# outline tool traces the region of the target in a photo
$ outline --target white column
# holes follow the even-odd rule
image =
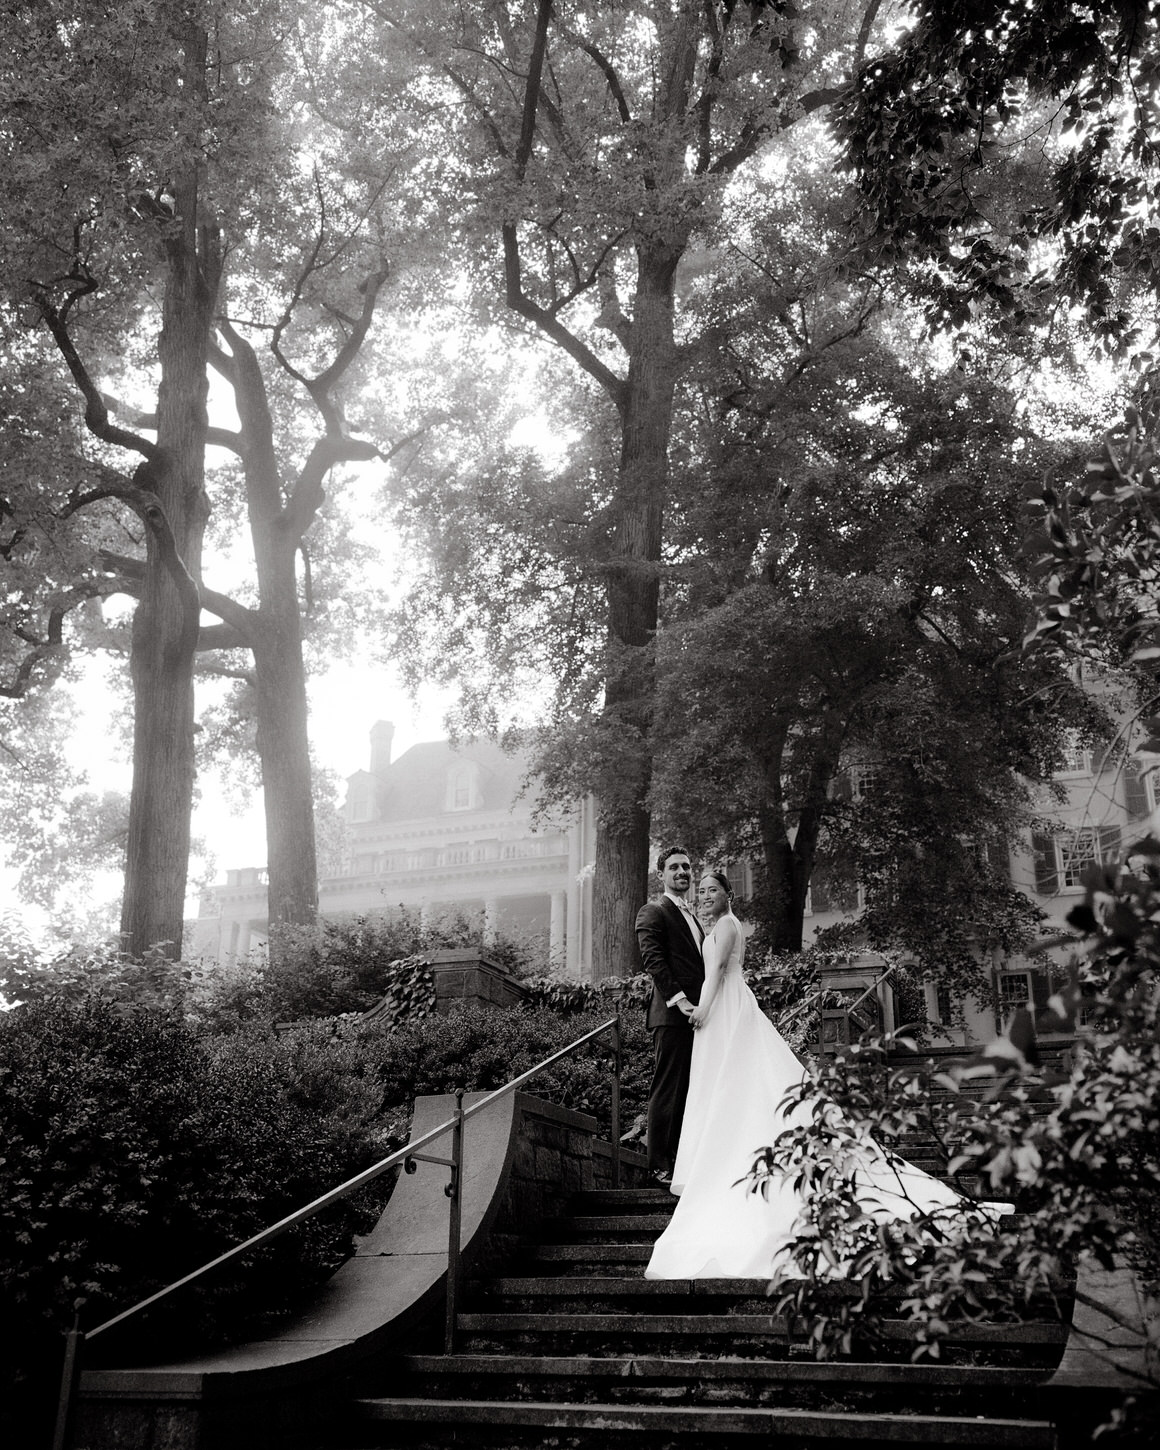
[[[484,909],[483,940],[485,944],[491,944],[495,941],[498,929],[499,907],[499,902],[497,898],[492,897],[485,900]]]
[[[565,918],[567,899],[564,889],[551,892],[550,924],[549,931],[549,957],[553,967],[565,966],[566,958]]]
[[[937,978],[928,973],[923,976],[923,983],[924,1005],[928,1020],[933,1023],[937,1023],[939,1019],[938,986]]]
[[[580,846],[582,826],[582,814],[578,807],[568,822],[568,859],[566,883],[567,913],[565,943],[565,968],[572,975],[580,977],[579,945],[580,941],[580,907],[581,897],[579,874],[582,864]]]

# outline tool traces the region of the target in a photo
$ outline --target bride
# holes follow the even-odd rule
[[[738,1182],[749,1172],[759,1148],[772,1143],[781,1131],[809,1119],[807,1103],[787,1114],[781,1100],[804,1079],[802,1065],[761,1009],[741,972],[746,940],[731,905],[733,892],[724,873],[711,870],[699,882],[698,902],[706,933],[704,943],[705,983],[690,1021],[695,1032],[687,1100],[670,1191],[680,1197],[672,1219],[656,1243],[644,1277],[656,1279],[725,1278],[771,1278],[778,1258],[784,1276],[796,1276],[785,1250],[793,1238],[801,1203],[788,1177],[767,1184],[767,1197]],[[931,1209],[962,1204],[962,1197],[947,1185],[900,1160],[880,1155],[857,1169],[856,1184],[874,1218],[908,1219]]]

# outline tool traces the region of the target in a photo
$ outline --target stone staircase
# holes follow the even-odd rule
[[[348,1402],[339,1437],[343,1450],[367,1447],[519,1446],[680,1447],[755,1445],[761,1438],[785,1446],[831,1444],[1017,1447],[1026,1450],[1059,1446],[1060,1400],[1044,1392],[1067,1336],[1067,1326],[1050,1317],[1015,1323],[964,1324],[950,1336],[942,1362],[909,1363],[914,1333],[904,1320],[887,1321],[880,1348],[848,1359],[816,1361],[804,1339],[804,1330],[771,1313],[764,1280],[645,1281],[642,1276],[654,1240],[671,1215],[674,1199],[657,1188],[587,1191],[574,1196],[568,1214],[545,1225],[537,1241],[524,1243],[499,1271],[466,1285],[455,1355],[414,1351],[389,1357]]]

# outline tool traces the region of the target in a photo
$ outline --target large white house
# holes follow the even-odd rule
[[[463,912],[482,920],[484,941],[498,933],[542,941],[552,961],[580,978],[592,977],[591,923],[595,824],[590,801],[551,821],[534,822],[534,799],[524,788],[526,764],[490,742],[418,744],[392,760],[393,725],[380,720],[371,730],[369,767],[348,777],[345,807],[348,844],[341,871],[320,881],[320,913],[331,918],[410,908],[430,916]],[[1056,779],[1066,798],[1062,803],[1045,795],[1039,809],[1054,829],[1029,836],[1009,860],[1012,877],[1046,912],[1044,935],[1056,935],[1081,893],[1084,866],[1117,853],[1148,830],[1156,803],[1154,781],[1111,757],[1075,745]],[[265,870],[252,866],[228,870],[226,881],[207,893],[192,933],[193,955],[220,960],[236,959],[266,939],[267,915]],[[994,952],[984,962],[999,1002],[966,1003],[966,1023],[958,1022],[935,979],[927,987],[927,1016],[944,1025],[947,1042],[987,1040],[1006,1011],[1025,1002],[1043,1002],[1049,990],[1045,960],[1038,956],[1004,958]],[[854,999],[867,992],[883,1025],[892,1026],[893,1002],[881,959],[870,955],[852,965],[842,985]],[[806,939],[858,909],[858,891],[813,894],[806,923]],[[737,886],[748,895],[748,871],[742,865]]]
[[[484,940],[499,934],[543,941],[551,961],[583,977],[591,974],[591,864],[594,860],[595,832],[590,804],[582,804],[550,821],[533,822],[534,800],[524,793],[525,762],[485,740],[453,746],[446,741],[418,744],[392,760],[393,725],[380,720],[371,730],[369,767],[348,777],[345,805],[348,850],[340,873],[319,881],[319,912],[328,917],[364,915],[408,908],[429,916],[464,914],[482,919]],[[265,940],[267,929],[265,868],[251,866],[228,870],[226,882],[207,893],[193,933],[193,955],[221,960],[239,957]]]

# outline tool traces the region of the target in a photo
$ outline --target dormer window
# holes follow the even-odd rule
[[[454,766],[448,773],[445,809],[452,811],[464,811],[478,807],[478,768],[469,762]]]

